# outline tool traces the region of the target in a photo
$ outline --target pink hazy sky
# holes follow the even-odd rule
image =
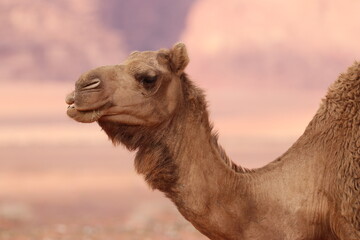
[[[205,85],[215,85],[222,86],[226,85],[247,86],[251,85],[256,88],[301,88],[305,90],[312,88],[323,88],[336,79],[337,75],[355,60],[359,59],[360,47],[359,43],[360,35],[360,18],[358,14],[360,7],[360,2],[352,0],[340,1],[332,0],[326,1],[302,0],[288,1],[284,0],[260,1],[230,0],[221,2],[221,7],[216,0],[199,0],[194,5],[189,14],[187,27],[181,36],[188,45],[192,59],[191,72]]]
[[[186,42],[191,60],[188,69],[191,78],[207,91],[213,120],[225,146],[234,152],[242,148],[252,151],[271,142],[276,143],[283,150],[300,135],[315,112],[329,84],[355,60],[359,59],[360,49],[360,2],[356,0],[334,1],[287,0],[259,1],[229,0],[220,1],[210,0],[197,0],[192,4],[185,18],[185,23],[178,40]],[[65,115],[66,106],[63,99],[81,72],[100,65],[120,63],[131,50],[125,44],[126,35],[121,30],[105,26],[97,11],[102,1],[83,1],[67,0],[62,3],[38,0],[30,2],[18,0],[1,2],[0,28],[6,48],[0,48],[0,56],[5,67],[0,68],[1,94],[0,109],[0,145],[66,143],[101,143],[108,144],[106,138],[96,125],[83,125],[70,121]],[[164,20],[159,24],[172,24]],[[269,159],[276,157],[277,151]]]

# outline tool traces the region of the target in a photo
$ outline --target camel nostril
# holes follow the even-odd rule
[[[82,88],[82,90],[86,90],[93,89],[99,86],[101,82],[99,78],[96,78],[92,80],[89,83],[85,84]]]

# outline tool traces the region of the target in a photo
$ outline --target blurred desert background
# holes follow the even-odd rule
[[[360,0],[294,0],[258,0],[254,1],[236,0],[185,0],[179,1],[157,0],[32,0],[0,0],[0,236],[0,240],[30,240],[165,239],[206,239],[181,217],[173,205],[158,192],[151,191],[133,169],[133,154],[120,147],[113,147],[105,135],[96,124],[80,124],[67,118],[64,99],[81,73],[97,66],[120,63],[132,50],[154,50],[171,46],[178,41],[186,42],[191,60],[187,72],[194,81],[207,92],[212,121],[220,136],[220,141],[233,161],[247,168],[261,167],[281,154],[299,137],[314,114],[330,83],[356,60],[360,60]]]

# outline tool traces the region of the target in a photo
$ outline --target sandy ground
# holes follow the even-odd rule
[[[50,142],[46,143],[8,145],[0,146],[0,240],[22,240],[95,239],[177,239],[207,239],[199,233],[178,212],[174,205],[159,192],[150,190],[141,176],[135,173],[133,165],[133,153],[129,153],[122,146],[114,147],[106,140],[93,142],[88,140],[87,144],[61,143]],[[268,159],[269,155],[276,155],[286,146],[287,142],[248,139],[245,141],[240,138],[237,142],[244,142],[244,146],[236,148],[234,143],[228,142],[229,154],[245,167],[259,166],[266,163],[258,159]],[[263,151],[255,151],[259,147]],[[245,147],[249,145],[254,147]]]
[[[20,147],[0,147],[0,240],[10,240],[97,239],[206,239],[181,217],[174,206],[161,193],[151,191],[133,169],[131,155],[120,149],[109,146],[96,147],[92,146],[24,146]]]
[[[129,153],[122,146],[114,147],[104,138],[102,142],[92,142],[88,140],[87,144],[61,143],[50,142],[46,143],[0,146],[0,240],[20,240],[95,239],[177,239],[206,239],[191,226],[178,212],[174,205],[159,192],[150,190],[141,176],[136,174],[133,167],[133,153]],[[246,159],[238,161],[246,167],[259,166],[264,163],[258,159],[266,159],[270,155],[275,155],[289,143],[283,142],[247,139],[246,144],[242,147],[236,148],[234,143],[228,142],[229,152],[234,159]],[[258,146],[263,151],[255,151]],[[245,147],[249,145],[254,147]]]

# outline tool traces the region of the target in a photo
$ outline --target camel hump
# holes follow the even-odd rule
[[[340,103],[343,102],[356,101],[360,101],[360,62],[355,61],[353,65],[348,68],[346,72],[342,73],[334,83],[329,87],[328,92],[325,99],[333,100]]]

